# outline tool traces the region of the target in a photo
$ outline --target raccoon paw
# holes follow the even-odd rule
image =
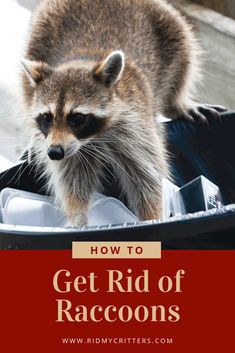
[[[209,120],[211,119],[219,121],[221,120],[221,113],[226,111],[227,109],[224,107],[219,105],[199,104],[195,104],[185,112],[181,113],[179,117],[181,119],[183,119],[194,123],[198,123],[203,125],[207,125],[209,124]]]
[[[76,228],[78,228],[83,227],[88,225],[88,222],[87,215],[83,213],[82,214],[78,213],[71,215],[71,213],[69,214],[67,214],[67,218],[69,221],[71,225],[71,227]]]

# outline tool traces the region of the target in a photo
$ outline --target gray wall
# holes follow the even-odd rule
[[[18,3],[22,6],[30,10],[33,10],[37,4],[38,4],[40,0],[17,0]]]
[[[235,19],[235,1],[233,0],[193,0],[193,2],[200,4],[217,11],[225,15],[234,19]]]
[[[202,102],[214,103],[221,104],[231,109],[235,109],[235,21],[207,8],[185,0],[171,0],[170,2],[189,18],[188,19],[194,26],[198,36],[201,42],[204,53],[203,58],[203,70],[204,82],[198,92],[198,100]]]

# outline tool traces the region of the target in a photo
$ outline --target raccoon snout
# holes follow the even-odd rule
[[[60,145],[55,145],[57,146],[53,145],[48,148],[47,153],[50,159],[53,160],[60,160],[64,158],[65,154],[63,147]]]

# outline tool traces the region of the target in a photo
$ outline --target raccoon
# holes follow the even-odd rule
[[[211,107],[198,105],[193,100],[194,85],[199,79],[199,45],[186,21],[172,6],[161,0],[42,0],[33,17],[22,70],[22,87],[24,102],[32,135],[31,148],[36,156],[36,163],[43,169],[48,181],[48,187],[67,216],[75,226],[87,225],[87,214],[94,191],[102,190],[102,181],[107,171],[112,173],[118,182],[130,208],[140,220],[158,219],[161,215],[161,187],[163,178],[170,178],[170,168],[166,150],[164,128],[154,119],[158,115],[164,115],[174,119],[179,117],[191,121],[206,122],[204,112],[219,119],[219,112]]]

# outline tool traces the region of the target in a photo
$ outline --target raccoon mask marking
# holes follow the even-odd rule
[[[55,160],[62,159],[70,156],[75,153],[85,144],[89,142],[91,137],[98,135],[108,127],[110,123],[112,112],[112,101],[115,89],[115,86],[120,79],[124,68],[124,53],[121,51],[114,51],[103,60],[97,63],[94,63],[92,68],[78,61],[72,61],[54,68],[45,63],[23,59],[22,64],[30,84],[34,91],[32,99],[32,106],[33,116],[36,126],[46,139],[48,151],[51,151],[51,146],[55,150],[58,146],[63,153],[59,154],[62,158],[55,158]]]

